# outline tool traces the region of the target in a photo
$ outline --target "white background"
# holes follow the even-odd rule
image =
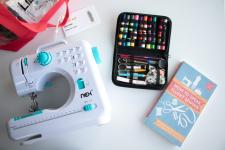
[[[54,30],[49,30],[40,34],[31,42],[18,52],[14,52],[0,51],[0,150],[27,149],[38,150],[42,149],[67,150],[124,150],[147,150],[151,149],[158,150],[173,150],[177,149],[188,150],[202,149],[207,150],[225,150],[225,70],[225,41],[224,2],[220,0],[139,0],[134,1],[128,0],[114,0],[110,1],[102,0],[75,0],[69,4],[72,11],[73,10],[94,4],[101,18],[102,24],[98,26],[69,38],[69,41],[84,39],[88,41],[99,48],[102,56],[103,62],[99,67],[107,91],[112,105],[112,119],[110,123],[101,127],[91,127],[76,131],[72,131],[68,134],[58,136],[58,137],[26,146],[20,146],[19,143],[8,140],[5,124],[10,117],[21,115],[27,112],[30,101],[26,98],[18,97],[12,85],[9,72],[9,65],[12,60],[20,56],[31,53],[40,45],[52,41],[54,36]],[[170,16],[173,22],[171,39],[170,52],[171,58],[169,62],[170,67],[169,70],[170,75],[174,73],[175,68],[178,62],[185,60],[217,83],[218,87],[190,134],[181,148],[176,147],[168,142],[156,133],[144,125],[143,121],[148,110],[157,99],[161,91],[156,91],[137,89],[124,88],[115,86],[111,80],[112,61],[114,48],[114,37],[115,33],[117,16],[123,11],[127,11]]]

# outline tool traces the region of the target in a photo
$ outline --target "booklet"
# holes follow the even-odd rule
[[[214,91],[217,85],[212,81],[199,72],[194,68],[185,62],[183,62],[180,66],[175,75],[170,82],[162,95],[145,120],[145,124],[152,129],[164,137],[169,141],[177,146],[181,146],[184,141],[188,135],[195,123],[196,123],[197,119],[203,110]]]

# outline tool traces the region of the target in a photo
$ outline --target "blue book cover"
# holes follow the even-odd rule
[[[171,80],[166,89],[154,107],[148,115],[145,120],[145,124],[152,129],[164,137],[169,141],[177,146],[181,146],[184,141],[188,135],[209,99],[213,93],[217,85],[209,79],[192,67],[185,62],[183,62],[180,66],[175,75]]]

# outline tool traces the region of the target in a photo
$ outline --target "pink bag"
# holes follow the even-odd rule
[[[64,2],[66,5],[66,13],[63,20],[59,25],[60,26],[64,26],[66,23],[69,17],[69,11],[68,4],[69,0],[59,0],[40,20],[38,23],[27,23],[23,21],[20,20],[16,17],[2,4],[0,4],[0,31],[1,31],[4,32],[4,36],[0,33],[0,49],[5,50],[13,51],[17,51],[30,41],[36,36],[36,34],[43,31],[49,27],[55,27],[55,25],[51,24],[48,23],[49,20],[63,4]]]

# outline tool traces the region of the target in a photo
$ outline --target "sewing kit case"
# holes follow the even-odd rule
[[[166,85],[167,81],[168,64],[169,48],[171,31],[172,23],[169,17],[163,16],[143,14],[127,12],[124,12],[119,15],[117,22],[117,26],[115,39],[114,54],[112,75],[112,79],[113,83],[119,86],[136,88],[149,89],[162,89]]]

